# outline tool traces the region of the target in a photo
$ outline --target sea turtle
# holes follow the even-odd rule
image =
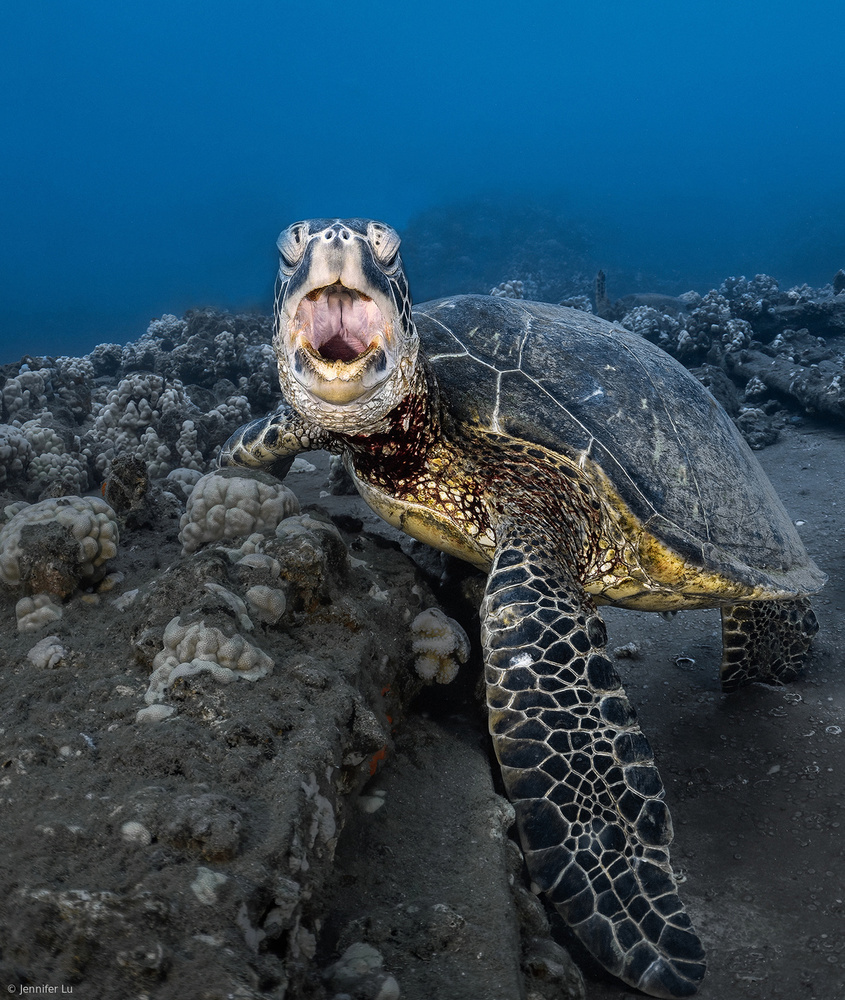
[[[817,626],[806,595],[820,589],[825,578],[808,556],[773,488],[731,421],[706,389],[667,354],[640,337],[582,311],[548,304],[466,294],[412,307],[395,230],[375,221],[318,219],[293,224],[281,234],[274,345],[285,402],[276,412],[243,426],[224,446],[220,463],[262,468],[282,477],[299,450],[324,448],[341,455],[361,495],[377,513],[409,534],[489,571],[481,613],[490,731],[517,821],[529,873],[592,954],[621,980],[657,997],[694,994],[705,971],[704,951],[678,896],[669,861],[672,826],[654,757],[606,651],[606,631],[596,605],[607,604],[662,612],[714,606],[722,608],[725,689],[753,680],[782,682],[795,676]]]

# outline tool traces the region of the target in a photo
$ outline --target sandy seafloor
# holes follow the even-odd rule
[[[319,551],[311,568],[291,569],[292,609],[283,629],[256,622],[252,638],[276,659],[274,672],[259,680],[221,686],[201,676],[171,692],[176,714],[154,726],[136,721],[164,624],[182,609],[203,609],[204,581],[215,580],[236,591],[251,582],[218,552],[181,557],[174,514],[123,532],[115,566],[125,577],[113,593],[71,598],[60,621],[23,636],[15,631],[15,592],[0,591],[0,823],[0,989],[48,986],[80,998],[145,997],[388,997],[490,1000],[566,996],[553,961],[534,963],[534,979],[520,973],[521,952],[550,955],[543,917],[513,889],[498,781],[476,690],[480,667],[476,654],[453,685],[435,687],[414,700],[408,620],[436,602],[473,632],[478,627],[456,587],[437,590],[442,562],[415,544],[399,549],[395,535],[355,497],[327,492],[328,459],[318,454],[288,481],[302,504],[338,525],[353,562]],[[845,430],[805,419],[757,454],[829,583],[814,602],[821,628],[802,677],[787,688],[754,685],[730,696],[719,692],[719,613],[681,613],[672,622],[649,614],[606,611],[611,649],[634,643],[640,652],[616,662],[660,766],[676,830],[672,858],[688,908],[708,953],[709,971],[699,994],[702,1000],[845,999],[845,667],[843,663]],[[327,979],[324,971],[353,942],[370,943],[383,959],[375,981]],[[573,946],[591,1000],[614,1000],[635,994],[597,968]],[[66,654],[54,667],[34,666],[26,656],[38,638],[57,635]],[[135,587],[142,595],[120,612],[112,600]],[[572,944],[554,916],[551,933],[564,945]],[[363,788],[363,804],[384,803],[370,813],[352,802]],[[325,576],[306,594],[314,565]],[[212,601],[208,616],[226,616]],[[470,578],[462,592],[478,593]]]

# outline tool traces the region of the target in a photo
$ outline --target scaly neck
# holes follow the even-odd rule
[[[355,468],[358,474],[392,491],[401,482],[413,476],[424,466],[431,446],[440,438],[441,420],[437,382],[427,363],[421,357],[411,377],[409,391],[398,405],[386,413],[370,431],[354,435],[337,435],[353,455]]]

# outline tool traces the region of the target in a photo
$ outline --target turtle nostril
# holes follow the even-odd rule
[[[341,233],[339,234],[343,240],[349,240],[350,236],[350,234],[348,230],[344,229],[339,232]]]

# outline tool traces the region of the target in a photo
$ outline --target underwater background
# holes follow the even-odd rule
[[[705,292],[729,275],[767,273],[786,284],[825,285],[845,263],[845,138],[841,7],[830,0],[699,3],[531,0],[520,5],[429,0],[426,4],[254,1],[242,3],[151,0],[135,3],[6,0],[0,8],[0,363],[31,354],[82,354],[98,343],[140,337],[151,318],[200,306],[269,310],[276,264],[275,237],[299,217],[360,215],[384,219],[403,233],[405,262],[415,300],[464,291],[486,291],[504,279],[531,279],[561,295],[590,294],[596,268],[605,269],[612,298],[634,291]]]

